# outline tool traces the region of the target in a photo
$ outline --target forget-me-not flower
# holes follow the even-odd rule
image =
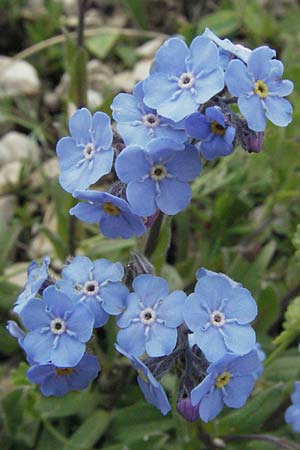
[[[123,311],[128,292],[126,286],[121,281],[124,275],[124,271],[123,266],[119,263],[114,263],[106,259],[98,259],[92,262],[87,256],[76,256],[62,271],[62,279],[57,284],[60,290],[76,300],[76,301],[85,303],[90,307],[95,317],[95,327],[100,327],[106,323],[110,314],[117,315]]]
[[[163,415],[166,415],[171,409],[171,407],[166,394],[163,388],[159,382],[155,379],[150,370],[143,362],[136,357],[130,354],[123,349],[119,345],[115,345],[115,347],[120,353],[128,358],[131,362],[137,371],[138,375],[137,379],[139,386],[142,391],[147,402],[153,405],[160,410]]]
[[[39,290],[48,278],[48,268],[50,263],[50,259],[47,255],[43,259],[41,267],[34,259],[28,267],[27,272],[27,281],[23,289],[19,295],[13,309],[14,313],[20,314],[22,310],[29,300],[33,298],[37,295]]]
[[[235,128],[227,123],[226,116],[219,107],[215,106],[206,108],[204,115],[198,112],[191,114],[186,120],[186,130],[189,135],[200,140],[200,151],[206,160],[212,160],[220,156],[226,156],[233,152],[233,143],[235,136]]]
[[[192,41],[189,49],[182,39],[175,37],[168,39],[157,52],[152,68],[150,76],[145,80],[143,85],[144,91],[144,103],[148,106],[157,110],[158,114],[177,122],[183,119],[198,109],[200,105],[206,102],[223,89],[224,85],[224,74],[220,65],[218,49],[215,44],[205,37],[199,36]]]
[[[24,325],[30,332],[26,335],[23,342],[23,347],[29,358],[40,364],[51,362],[56,366],[61,367],[73,367],[77,365],[83,356],[86,347],[86,343],[90,338],[92,333],[94,322],[94,315],[88,306],[82,303],[77,303],[63,293],[58,291],[55,286],[50,286],[43,291],[43,300],[36,298],[30,300],[23,309],[20,316]]]
[[[86,388],[92,380],[96,378],[100,370],[100,366],[96,356],[85,353],[79,363],[74,367],[65,367],[67,368],[57,367],[51,363],[35,365],[29,368],[26,375],[31,383],[39,384],[41,392],[45,396],[63,396],[68,392],[72,390],[81,390]]]
[[[289,95],[293,90],[293,83],[289,80],[281,80],[283,72],[283,65],[279,60],[273,59],[276,55],[275,51],[266,46],[262,46],[252,51],[248,60],[247,67],[241,60],[235,60],[231,61],[225,74],[225,81],[230,93],[238,98],[238,105],[241,112],[247,120],[249,128],[257,132],[265,130],[266,124],[266,117],[277,126],[285,127],[291,122],[293,109],[290,103],[282,97]]]
[[[251,372],[255,371],[259,364],[259,360],[256,351],[252,351],[243,356],[239,356],[231,354],[226,354],[218,361],[210,365],[207,371],[207,375],[202,382],[191,391],[191,400],[193,405],[199,405],[199,416],[204,422],[208,422],[214,419],[222,410],[224,404],[231,408],[242,408],[253,389],[255,382]]]
[[[139,356],[146,351],[149,356],[157,357],[170,354],[174,350],[177,340],[177,327],[183,322],[182,311],[186,295],[183,291],[176,291],[169,293],[168,283],[163,279],[159,277],[147,274],[143,274],[136,277],[132,283],[133,292],[128,295],[125,310],[117,319],[117,324],[121,329],[117,336],[117,341],[120,346],[129,353],[135,356]]]
[[[85,189],[96,182],[104,175],[111,171],[113,160],[113,154],[112,143],[113,137],[109,116],[102,112],[97,112],[92,116],[88,109],[82,108],[74,113],[69,122],[69,126],[71,137],[63,137],[58,141],[56,149],[59,161],[60,169],[60,173],[59,182],[65,191],[72,193],[77,189]]]
[[[127,183],[126,195],[129,203],[135,213],[144,216],[151,216],[158,208],[166,214],[173,215],[187,207],[192,196],[192,192],[188,182],[192,180],[199,175],[201,168],[201,162],[196,148],[191,145],[184,146],[184,145],[166,138],[159,138],[151,140],[144,148],[137,146],[128,146],[121,152],[117,159],[115,167],[118,176],[123,182]]]
[[[185,304],[183,313],[185,321],[190,330],[194,332],[194,338],[195,342],[209,361],[215,361],[221,358],[227,352],[231,352],[242,355],[247,353],[254,347],[256,339],[255,333],[250,323],[257,316],[257,305],[250,292],[246,289],[240,286],[235,286],[225,277],[217,273],[213,275],[202,276],[196,284],[195,293],[190,294],[187,299]]]
[[[117,123],[117,131],[122,137],[126,145],[139,145],[143,146],[152,139],[162,137],[168,137],[182,143],[186,140],[186,135],[183,122],[176,123],[170,120],[158,115],[156,110],[151,108],[147,107],[143,101],[144,95],[143,86],[143,82],[139,82],[135,87],[132,94],[121,93],[116,96],[111,106],[113,112],[112,116]]]
[[[208,28],[206,28],[202,36],[203,36],[211,40],[216,44],[217,44],[219,48],[221,64],[224,69],[227,67],[226,60],[227,60],[228,64],[234,56],[244,61],[246,64],[252,51],[248,48],[240,44],[234,44],[228,39],[221,39],[214,33]]]
[[[294,432],[300,433],[300,381],[296,381],[294,385],[294,389],[292,395],[291,394],[292,405],[288,407],[288,408],[285,412],[284,418],[285,418],[286,423],[290,425],[292,428]]]
[[[145,233],[146,229],[140,213],[140,215],[136,215],[126,200],[123,199],[106,192],[94,191],[95,190],[79,191],[76,190],[73,194],[74,197],[82,200],[86,200],[86,202],[78,204],[70,210],[70,214],[87,223],[98,223],[100,229],[103,235],[110,238],[115,238],[120,237],[124,239],[128,239],[134,235],[139,236]]]

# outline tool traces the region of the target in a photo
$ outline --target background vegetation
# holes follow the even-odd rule
[[[76,1],[0,0],[0,54],[15,58],[15,64],[30,63],[7,75],[5,65],[9,60],[0,55],[0,236],[0,432],[1,450],[92,450],[193,450],[207,448],[198,435],[205,432],[225,441],[228,449],[253,450],[292,449],[300,439],[284,423],[283,414],[288,405],[294,381],[300,377],[298,345],[300,332],[300,308],[294,300],[300,293],[300,154],[299,150],[300,8],[297,1],[289,0],[160,1],[154,0],[92,1],[86,17],[86,53],[78,55],[74,50],[73,33],[77,26]],[[151,406],[145,403],[135,383],[135,373],[127,367],[110,369],[116,356],[112,346],[115,336],[114,321],[104,330],[98,329],[98,350],[101,354],[102,374],[91,390],[69,394],[61,399],[42,397],[37,388],[26,381],[25,373],[27,366],[16,341],[7,334],[4,323],[11,317],[10,310],[26,278],[26,267],[31,259],[39,260],[47,253],[52,259],[51,272],[56,275],[71,253],[83,254],[93,259],[103,257],[127,263],[136,244],[134,240],[108,240],[99,234],[96,226],[76,224],[76,240],[69,234],[72,226],[68,212],[74,200],[59,187],[55,145],[59,137],[67,134],[68,115],[75,109],[77,80],[84,80],[84,73],[77,72],[79,58],[88,60],[87,80],[89,109],[109,112],[112,99],[120,91],[130,91],[136,81],[145,77],[154,54],[168,34],[181,34],[189,41],[208,26],[221,37],[226,37],[252,48],[266,43],[276,49],[285,66],[285,77],[295,81],[295,91],[291,97],[295,112],[293,123],[285,130],[268,124],[263,149],[260,154],[249,154],[238,147],[230,157],[205,164],[202,174],[193,184],[193,200],[190,208],[171,219],[172,238],[166,221],[162,231],[160,243],[153,257],[156,273],[167,277],[173,288],[193,289],[195,270],[201,266],[225,273],[251,290],[258,303],[259,313],[255,326],[261,347],[269,354],[276,348],[273,340],[283,330],[284,312],[291,305],[289,321],[299,333],[286,351],[268,365],[262,378],[258,382],[253,397],[242,410],[228,410],[201,431],[198,425],[186,423],[175,411],[164,418]],[[233,435],[249,434],[272,435],[275,442],[252,440],[233,440]],[[175,391],[175,377],[169,375],[162,381],[169,394]],[[126,380],[118,381],[118,370],[122,370]],[[111,181],[108,176],[102,183],[103,187]]]

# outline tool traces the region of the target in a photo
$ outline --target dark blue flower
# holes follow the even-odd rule
[[[253,50],[248,60],[247,67],[241,60],[235,60],[231,61],[225,75],[225,81],[231,94],[238,97],[238,105],[241,112],[245,117],[248,123],[249,128],[257,132],[265,130],[266,125],[266,117],[277,126],[285,127],[291,122],[293,109],[290,103],[282,97],[289,95],[293,90],[293,83],[288,80],[281,80],[283,72],[283,65],[279,60],[273,59],[277,53],[268,47],[264,46]]]
[[[126,145],[139,145],[143,146],[153,138],[166,137],[170,138],[182,143],[186,140],[186,135],[183,122],[175,123],[170,120],[158,115],[156,110],[146,106],[143,101],[144,96],[143,87],[143,82],[139,82],[135,87],[133,91],[133,95],[122,93],[116,96],[111,106],[113,113],[113,117],[117,124],[117,130],[122,137]]]
[[[94,315],[90,309],[82,303],[76,303],[65,294],[57,290],[55,286],[49,286],[43,293],[43,300],[36,298],[30,300],[23,309],[20,315],[24,326],[30,331],[26,335],[23,342],[23,347],[29,358],[38,363],[44,364],[50,362],[59,367],[73,367],[77,365],[83,356],[86,347],[85,343],[90,339],[92,333],[94,322]]]
[[[190,330],[194,332],[194,340],[209,361],[215,361],[222,357],[227,352],[231,352],[242,355],[247,353],[254,347],[256,338],[254,330],[249,324],[257,316],[257,306],[255,301],[248,290],[240,286],[237,286],[230,280],[222,274],[212,274],[203,275],[198,281],[195,288],[195,293],[190,294],[187,299],[185,304],[183,313],[185,321]]]
[[[92,380],[96,378],[100,370],[100,366],[97,357],[86,353],[75,367],[65,367],[67,368],[57,367],[51,363],[35,365],[29,368],[27,372],[27,376],[30,382],[40,385],[40,390],[44,396],[62,396],[72,390],[81,390],[86,388]]]
[[[70,214],[74,215],[79,219],[88,223],[98,223],[100,229],[104,236],[111,238],[115,238],[120,237],[124,239],[128,239],[134,235],[139,236],[145,233],[146,228],[141,217],[135,214],[134,213],[126,201],[109,193],[91,190],[86,191],[75,191],[72,195],[76,198],[88,201],[85,203],[80,203],[70,210]]]
[[[300,381],[296,381],[294,385],[294,389],[292,395],[291,394],[292,405],[288,407],[286,411],[284,416],[286,423],[290,425],[292,428],[294,432],[300,433]]]
[[[207,371],[207,375],[203,381],[191,391],[191,400],[193,405],[199,405],[199,416],[204,422],[208,422],[214,419],[221,411],[224,405],[233,408],[242,408],[253,389],[255,381],[252,374],[257,368],[259,364],[259,360],[256,351],[252,351],[243,356],[239,356],[231,354],[227,354],[222,358],[216,362],[210,365]]]
[[[226,117],[220,108],[216,106],[206,108],[204,115],[198,112],[191,114],[186,120],[186,130],[191,136],[200,140],[200,150],[205,159],[210,160],[215,159],[216,157],[229,155],[233,150],[233,143],[235,136],[235,128],[227,123]]]
[[[157,110],[158,114],[177,122],[183,119],[193,112],[198,111],[199,105],[206,102],[223,89],[224,85],[224,74],[220,65],[218,49],[215,44],[205,37],[199,36],[192,41],[189,49],[182,39],[175,37],[167,40],[157,52],[150,76],[144,82],[143,86],[145,95],[144,98],[144,103],[148,106]]]
[[[71,193],[77,189],[85,189],[96,182],[104,175],[111,171],[113,160],[113,155],[112,142],[113,136],[109,118],[104,112],[96,112],[92,117],[90,112],[85,108],[81,108],[74,113],[69,122],[69,126],[71,137],[64,137],[57,142],[57,153],[61,171],[59,179],[61,185],[66,191]]]
[[[126,192],[127,198],[132,208],[135,213],[144,216],[151,216],[158,208],[166,214],[173,215],[186,208],[190,201],[192,192],[188,182],[192,180],[199,175],[201,168],[201,162],[196,148],[191,145],[185,147],[179,143],[166,138],[158,138],[151,141],[143,148],[136,146],[128,146],[121,152],[117,159],[115,167],[118,177],[124,182],[128,184]]]
[[[106,259],[98,259],[92,262],[88,257],[82,256],[76,256],[62,271],[62,279],[57,283],[57,287],[76,301],[86,303],[91,309],[95,317],[95,327],[99,327],[105,324],[108,320],[109,314],[116,315],[123,311],[128,293],[128,289],[121,281],[124,275],[124,271],[123,266],[119,263],[114,263]]]
[[[127,357],[131,362],[139,374],[137,378],[138,383],[144,395],[147,402],[153,405],[160,410],[163,415],[166,415],[171,409],[167,396],[163,388],[159,382],[155,379],[150,370],[142,361],[127,352],[118,345],[115,345],[116,349],[123,355]]]
[[[34,259],[28,267],[27,272],[28,278],[23,290],[19,295],[13,309],[14,313],[20,314],[22,310],[29,300],[37,295],[39,290],[42,286],[44,282],[49,278],[48,269],[50,262],[50,258],[47,256],[43,258],[43,261],[41,267]]]
[[[182,311],[186,295],[183,291],[175,291],[169,295],[169,290],[168,283],[162,278],[147,274],[136,276],[132,284],[133,292],[128,295],[126,307],[125,311],[118,317],[117,324],[121,329],[117,336],[117,341],[119,345],[132,355],[137,356],[142,355],[145,351],[151,356],[156,357],[170,354],[176,346],[177,338],[177,327],[183,322]]]

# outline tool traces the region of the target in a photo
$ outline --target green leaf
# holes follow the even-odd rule
[[[258,315],[255,324],[256,331],[260,334],[265,334],[268,330],[271,325],[276,319],[279,311],[279,307],[278,300],[276,294],[274,290],[271,286],[269,286],[262,290],[258,298]]]
[[[281,383],[263,390],[256,394],[253,398],[249,400],[243,408],[227,415],[218,421],[218,435],[234,434],[245,433],[249,432],[253,433],[257,431],[262,427],[264,422],[275,412],[287,395],[284,391],[284,385]]]
[[[93,54],[100,59],[105,59],[116,43],[120,35],[120,34],[114,31],[109,33],[104,34],[97,36],[92,36],[86,39],[86,45],[89,51]]]
[[[41,397],[39,402],[38,409],[42,417],[46,419],[51,418],[57,418],[71,416],[71,415],[84,413],[87,414],[94,409],[97,402],[98,402],[98,398],[96,394],[92,392],[86,391],[74,392],[70,392],[62,398],[47,397]]]
[[[154,251],[151,258],[151,261],[155,268],[157,274],[160,275],[162,270],[162,268],[165,262],[166,254],[168,250],[170,244],[171,236],[171,231],[170,229],[171,221],[170,217],[165,217],[162,225],[157,243]]]
[[[110,415],[103,410],[95,410],[83,423],[71,437],[68,443],[64,446],[63,450],[85,450],[93,447],[94,445],[105,432],[110,422]]]
[[[224,37],[236,31],[240,28],[240,22],[237,13],[233,10],[220,10],[220,11],[207,15],[206,15],[199,21],[197,31],[199,34],[203,33],[206,27],[210,28],[210,29],[220,37]]]
[[[3,272],[7,264],[7,260],[11,252],[16,244],[17,239],[21,230],[21,226],[17,224],[15,225],[11,225],[8,227],[1,227],[0,234],[0,274]]]
[[[298,334],[300,336],[300,297],[297,297],[290,303],[286,311],[285,315],[285,319],[283,325],[284,330],[273,342],[278,345],[286,344],[286,348]]]
[[[299,357],[299,353],[295,349],[293,356],[288,356],[284,355],[278,358],[265,368],[264,374],[264,378],[265,378],[274,382],[288,382],[292,380],[299,379],[300,371]]]
[[[16,389],[11,392],[3,399],[2,404],[2,409],[4,413],[4,424],[8,433],[12,436],[17,432],[22,423],[23,419],[23,410],[22,406],[23,400],[23,389]]]
[[[146,29],[148,25],[147,23],[147,19],[144,7],[144,1],[142,0],[121,0],[124,5],[128,10],[133,19],[142,29]]]
[[[0,310],[6,311],[12,308],[12,307],[15,302],[17,297],[21,290],[20,287],[17,286],[11,283],[4,281],[0,283]]]

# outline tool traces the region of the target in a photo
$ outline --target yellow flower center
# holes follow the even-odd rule
[[[268,88],[265,82],[261,80],[259,80],[255,82],[254,87],[254,93],[258,95],[261,98],[265,98],[268,94]]]
[[[225,134],[226,130],[223,126],[216,121],[213,121],[210,126],[212,132],[217,135],[222,136]]]
[[[106,213],[112,216],[116,216],[120,214],[120,209],[114,205],[114,204],[110,202],[105,202],[107,203],[103,203],[102,208],[104,211]]]
[[[73,374],[74,368],[55,368],[56,375],[62,376],[66,376],[71,374],[72,372]]]
[[[228,371],[224,371],[222,374],[217,377],[215,384],[216,387],[221,389],[222,388],[229,383],[231,376],[231,375]]]

